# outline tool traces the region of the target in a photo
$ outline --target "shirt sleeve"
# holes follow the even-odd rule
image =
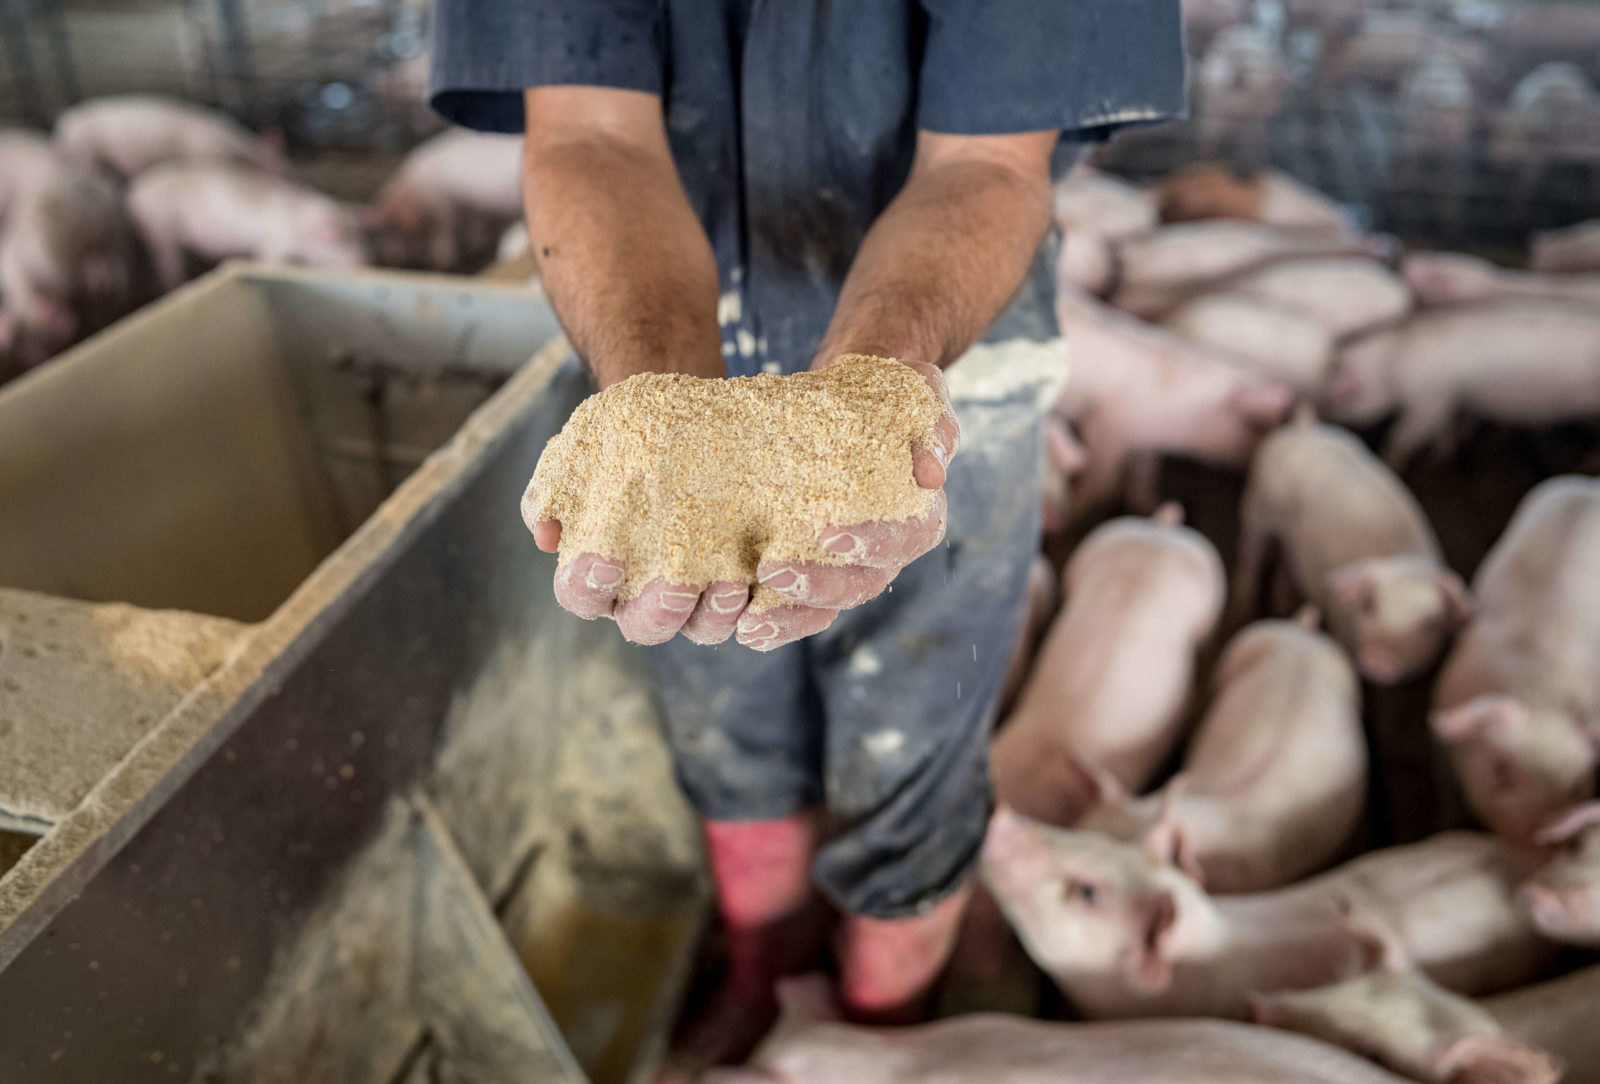
[[[1000,134],[1057,129],[1077,138],[1098,138],[1123,125],[1164,120],[1185,114],[1186,62],[1179,0],[921,0],[929,22],[919,82],[918,124],[922,129],[949,134]]]
[[[524,126],[523,91],[529,87],[553,85],[588,85],[662,93],[663,69],[660,19],[657,0],[436,0],[433,8],[430,98],[433,108],[451,122],[484,131],[521,132]]]

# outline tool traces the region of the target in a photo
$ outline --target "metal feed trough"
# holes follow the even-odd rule
[[[169,297],[0,392],[0,917],[0,1078],[9,1084],[168,1081],[262,1082],[635,1081],[650,1073],[688,970],[707,902],[693,825],[673,785],[640,661],[610,628],[568,619],[551,598],[552,559],[536,552],[515,501],[545,442],[587,390],[545,302],[528,289],[425,276],[272,271],[231,266]]]

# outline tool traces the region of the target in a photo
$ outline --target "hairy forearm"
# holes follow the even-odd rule
[[[906,185],[870,230],[853,264],[815,363],[823,364],[842,353],[861,352],[946,365],[958,357],[994,319],[1016,291],[1051,220],[1049,179],[988,161],[952,161],[914,170]]]
[[[538,257],[543,286],[572,343],[603,388],[640,372],[678,372],[701,376],[724,376],[716,309],[719,286],[715,260],[708,241],[685,196],[670,160],[642,151],[601,133],[567,141],[530,142],[524,176],[530,238]]]

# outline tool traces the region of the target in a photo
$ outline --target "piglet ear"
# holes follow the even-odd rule
[[[1481,736],[1492,728],[1513,726],[1523,718],[1523,708],[1513,699],[1503,695],[1490,694],[1478,697],[1455,707],[1435,712],[1430,721],[1434,734],[1445,743],[1457,743]]]
[[[1044,434],[1047,453],[1051,463],[1058,471],[1070,477],[1082,472],[1088,466],[1088,456],[1086,450],[1066,420],[1055,415],[1049,415],[1045,422]]]
[[[1174,777],[1161,792],[1161,800],[1158,818],[1146,833],[1141,842],[1141,849],[1151,861],[1159,865],[1175,867],[1199,884],[1203,885],[1203,872],[1190,847],[1186,832],[1177,820],[1173,801],[1188,785],[1188,779],[1181,774]]]
[[[1579,716],[1578,723],[1582,733],[1599,752],[1600,750],[1600,713],[1594,712],[1588,712]]]
[[[1433,1067],[1438,1079],[1457,1084],[1557,1084],[1566,1068],[1560,1060],[1545,1052],[1528,1046],[1507,1035],[1466,1035],[1457,1039],[1439,1053]]]
[[[1278,995],[1253,991],[1247,995],[1247,1009],[1250,1021],[1261,1026],[1290,1029],[1291,1015],[1287,1012]]]
[[[1285,385],[1274,383],[1255,383],[1244,385],[1236,389],[1230,397],[1230,405],[1248,420],[1263,428],[1274,427],[1284,420],[1294,399],[1294,391]]]
[[[1152,520],[1159,526],[1171,528],[1182,526],[1185,521],[1185,510],[1182,504],[1175,501],[1168,501],[1161,504],[1152,515]]]
[[[1391,927],[1370,910],[1359,906],[1348,897],[1340,897],[1338,902],[1340,926],[1355,939],[1361,951],[1363,973],[1374,971],[1400,972],[1411,968],[1410,957],[1405,947]]]
[[[1135,956],[1132,978],[1136,987],[1147,993],[1158,993],[1168,989],[1172,980],[1173,966],[1168,950],[1168,942],[1177,919],[1177,905],[1170,892],[1161,891],[1139,902],[1137,915],[1140,937]]]
[[[1152,826],[1141,840],[1141,849],[1152,862],[1161,866],[1171,866],[1183,869],[1186,857],[1186,841],[1180,828],[1164,818]]]
[[[1457,574],[1446,568],[1439,573],[1438,584],[1443,594],[1450,618],[1454,625],[1461,626],[1471,619],[1475,610],[1475,603],[1465,584]]]
[[[1132,796],[1118,778],[1102,766],[1088,758],[1069,752],[1066,759],[1070,769],[1076,773],[1085,784],[1085,792],[1090,798],[1092,806],[1122,806],[1131,802]]]
[[[1366,606],[1373,596],[1376,584],[1376,570],[1371,562],[1361,561],[1332,570],[1327,574],[1326,586],[1333,597],[1347,607],[1358,608]]]
[[[1026,820],[1011,807],[1003,803],[998,803],[993,811],[988,828],[989,835],[1002,835],[1018,833],[1026,830]]]
[[[1537,844],[1552,846],[1568,842],[1589,829],[1600,825],[1600,801],[1583,804],[1573,807],[1541,827],[1535,837]]]

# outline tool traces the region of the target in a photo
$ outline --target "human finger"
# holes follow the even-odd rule
[[[626,570],[621,564],[593,554],[581,554],[570,562],[559,566],[554,578],[555,598],[562,607],[580,617],[590,620],[611,615],[616,596],[626,577]]]
[[[737,642],[758,651],[768,651],[822,631],[828,627],[837,616],[837,610],[794,605],[783,605],[757,614],[747,610],[739,619],[737,627]]]
[[[538,520],[533,526],[532,530],[537,548],[546,553],[554,553],[558,550],[561,533],[561,525],[559,521],[553,520]]]
[[[924,362],[910,361],[903,363],[920,374],[944,404],[945,411],[935,423],[932,441],[912,449],[913,476],[920,487],[930,489],[942,488],[946,480],[948,464],[957,452],[960,442],[960,429],[952,408],[944,375],[938,367]]]
[[[844,527],[828,527],[819,535],[818,542],[823,549],[852,565],[898,569],[936,545],[944,537],[947,503],[943,491],[936,493],[933,506],[924,516],[902,521],[880,521]]]
[[[758,567],[759,581],[795,603],[819,608],[846,609],[858,606],[882,593],[899,569],[851,565],[828,565],[815,562],[763,562]]]
[[[747,584],[729,581],[718,581],[710,584],[702,593],[694,610],[684,623],[681,631],[685,637],[696,644],[707,645],[721,644],[734,634],[739,619],[747,605],[751,593]]]
[[[701,590],[698,586],[676,584],[657,578],[646,583],[638,595],[615,605],[614,616],[625,638],[634,643],[651,645],[665,642],[675,636],[695,609],[701,597]]]

